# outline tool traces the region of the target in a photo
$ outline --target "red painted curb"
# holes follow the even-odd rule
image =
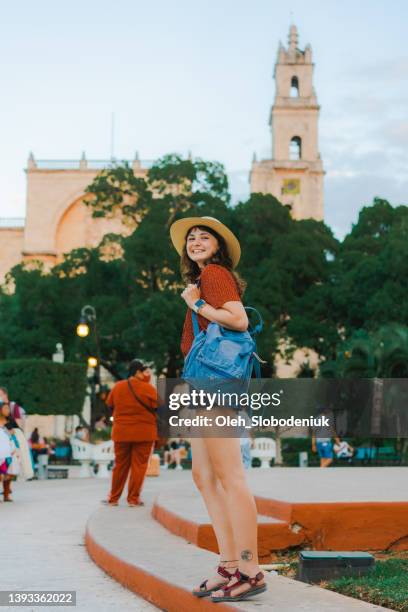
[[[163,578],[150,573],[124,561],[110,552],[94,540],[87,527],[85,535],[85,545],[90,556],[95,563],[109,575],[128,589],[139,595],[162,610],[169,612],[214,612],[214,604],[206,598],[197,598],[187,590],[169,583]],[[224,612],[242,612],[242,608],[237,608],[231,605],[217,603],[217,610]]]
[[[155,501],[152,510],[152,516],[164,527],[173,534],[183,538],[189,542],[199,547],[218,554],[218,547],[214,531],[212,525],[208,523],[195,523],[187,519],[168,510]],[[259,523],[258,526],[258,546],[260,561],[262,563],[269,563],[271,560],[271,551],[284,550],[291,547],[300,545],[304,540],[304,534],[300,531],[296,533],[290,531],[288,524]]]
[[[255,497],[257,507],[259,512],[265,515],[287,520],[292,527],[296,527],[303,531],[304,537],[304,542],[316,549],[353,550],[408,550],[408,502],[342,502],[320,503],[293,503],[260,497]]]

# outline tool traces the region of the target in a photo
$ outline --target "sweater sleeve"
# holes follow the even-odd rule
[[[241,301],[236,282],[232,274],[225,267],[215,264],[208,264],[204,269],[201,275],[201,290],[202,296],[209,304],[215,308],[221,308],[226,302],[233,301]]]

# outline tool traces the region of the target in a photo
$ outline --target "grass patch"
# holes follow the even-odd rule
[[[377,561],[375,568],[366,576],[357,578],[343,578],[326,583],[322,585],[329,589],[348,596],[353,597],[373,604],[380,605],[401,612],[408,612],[408,558],[390,558],[383,561]]]

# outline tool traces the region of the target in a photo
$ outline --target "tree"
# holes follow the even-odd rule
[[[272,364],[281,339],[285,339],[286,353],[289,357],[296,347],[291,338],[293,330],[300,337],[299,328],[303,325],[307,325],[307,313],[303,312],[300,301],[305,293],[315,287],[321,286],[328,278],[330,271],[330,263],[327,258],[327,253],[336,253],[338,245],[331,232],[323,223],[312,220],[296,221],[291,217],[287,208],[283,206],[272,195],[253,194],[248,201],[238,205],[232,218],[232,227],[240,238],[243,253],[240,268],[242,275],[250,281],[245,296],[245,302],[258,308],[265,321],[265,329],[259,341],[260,351]],[[303,334],[303,340],[308,342],[312,340],[311,335]],[[290,327],[290,322],[296,317],[296,328]],[[299,346],[312,346],[304,342]]]
[[[408,378],[408,327],[397,324],[391,324],[380,327],[376,332],[369,332],[363,329],[358,330],[350,339],[338,347],[337,360],[325,363],[322,367],[322,374],[340,378],[382,378],[386,379],[403,378]]]
[[[392,322],[406,325],[408,321],[408,302],[405,289],[408,252],[408,206],[392,207],[386,200],[375,199],[372,206],[363,208],[360,213],[358,222],[339,246],[327,268],[327,275],[323,282],[311,284],[299,298],[296,315],[289,322],[288,331],[298,345],[306,345],[317,351],[321,358],[331,360],[335,359],[338,345],[351,338],[356,331],[363,329],[369,332],[377,330],[381,326]]]
[[[175,377],[180,370],[182,359],[179,344],[185,309],[179,294],[183,287],[179,271],[179,257],[170,242],[168,229],[173,219],[182,214],[214,215],[225,218],[228,214],[227,206],[229,199],[227,179],[220,164],[182,159],[173,155],[158,161],[150,170],[146,179],[135,176],[131,167],[118,165],[101,173],[88,188],[87,204],[96,216],[120,215],[133,230],[128,236],[108,235],[96,249],[77,249],[66,255],[64,261],[47,274],[43,268],[24,265],[17,266],[10,272],[9,281],[15,291],[3,291],[0,297],[0,356],[17,357],[33,356],[50,357],[57,342],[62,342],[68,359],[77,360],[95,350],[92,335],[84,341],[75,337],[75,329],[82,306],[90,303],[96,308],[101,340],[102,364],[118,377],[124,374],[126,365],[135,355],[152,362],[159,372]]]
[[[87,191],[92,195],[88,202],[95,215],[120,214],[137,223],[135,231],[128,238],[119,238],[129,278],[132,322],[125,329],[125,333],[131,344],[144,358],[153,361],[159,372],[165,371],[169,377],[175,377],[182,365],[179,341],[185,311],[179,295],[183,287],[179,271],[179,258],[170,241],[169,228],[173,221],[183,215],[207,215],[225,218],[228,214],[227,205],[229,201],[228,184],[224,170],[220,164],[201,160],[184,160],[176,155],[169,155],[158,161],[149,171],[146,179],[134,179],[130,168],[115,167],[106,171],[89,186]]]
[[[67,359],[76,362],[95,350],[91,334],[86,341],[76,338],[75,329],[82,306],[92,303],[97,312],[103,363],[116,377],[122,376],[130,359],[137,356],[153,363],[158,371],[173,377],[179,373],[183,361],[179,345],[185,310],[180,294],[183,284],[179,270],[179,257],[170,242],[169,227],[174,220],[186,216],[214,216],[231,227],[241,241],[242,257],[238,271],[249,284],[243,302],[258,309],[266,322],[258,342],[259,354],[268,361],[265,375],[271,375],[276,354],[281,351],[288,358],[298,346],[314,349],[323,361],[336,361],[338,347],[351,339],[358,329],[372,332],[390,322],[408,325],[408,301],[405,296],[406,262],[408,258],[408,207],[394,207],[384,200],[375,199],[373,206],[362,208],[358,222],[340,244],[326,225],[310,219],[299,221],[292,219],[287,208],[271,195],[255,194],[235,207],[231,206],[226,175],[221,164],[169,155],[156,162],[144,177],[136,176],[129,165],[115,165],[101,172],[88,187],[86,201],[94,216],[120,216],[128,228],[127,235],[106,235],[98,247],[75,249],[47,274],[42,267],[23,263],[10,271],[8,288],[0,292],[0,358],[50,357],[58,341],[63,343]]]

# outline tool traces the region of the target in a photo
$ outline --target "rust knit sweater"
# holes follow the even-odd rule
[[[237,285],[234,277],[225,267],[215,264],[208,264],[201,273],[200,278],[200,297],[213,307],[218,308],[222,307],[227,301],[241,301]],[[184,356],[186,356],[190,349],[194,339],[193,325],[192,320],[192,310],[188,308],[185,319],[181,341],[181,349]],[[198,321],[200,330],[206,329],[210,321],[204,317],[198,314]]]

